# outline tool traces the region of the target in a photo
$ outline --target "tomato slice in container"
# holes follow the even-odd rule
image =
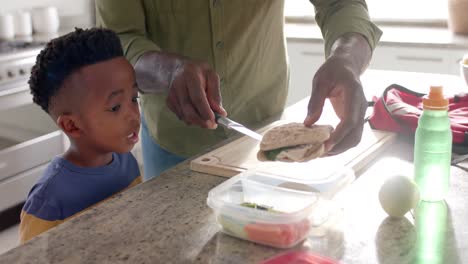
[[[290,247],[294,245],[299,242],[305,238],[309,231],[309,223],[307,219],[296,223],[288,224],[275,224],[257,223],[249,224],[244,227],[244,230],[247,234],[248,239],[254,241],[265,244],[283,248]]]

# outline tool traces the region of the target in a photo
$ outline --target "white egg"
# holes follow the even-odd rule
[[[380,190],[379,195],[379,199],[382,207],[387,214],[393,217],[402,217],[410,210],[414,208],[418,204],[419,200],[419,192],[417,187],[413,181],[409,178],[401,175],[397,175],[392,177],[385,181]]]

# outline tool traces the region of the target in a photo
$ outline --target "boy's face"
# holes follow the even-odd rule
[[[135,76],[133,68],[125,58],[119,57],[82,68],[72,76],[71,81],[74,88],[79,86],[81,98],[72,98],[72,100],[79,100],[78,106],[77,125],[80,131],[78,139],[81,145],[88,147],[100,152],[115,152],[122,153],[129,152],[137,142],[140,126],[140,114],[138,106],[138,93]]]

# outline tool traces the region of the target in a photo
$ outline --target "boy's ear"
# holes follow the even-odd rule
[[[79,138],[81,134],[81,129],[77,126],[77,122],[76,117],[70,114],[63,114],[58,117],[56,122],[57,124],[61,129],[64,133],[73,138]]]

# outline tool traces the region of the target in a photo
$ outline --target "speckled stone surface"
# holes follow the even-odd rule
[[[177,263],[255,263],[284,251],[263,246],[233,238],[220,233],[212,211],[205,205],[208,191],[223,181],[223,178],[192,172],[188,169],[188,161],[158,178],[135,187],[79,217],[63,224],[23,245],[0,256],[0,263]],[[400,140],[387,154],[372,165],[351,185],[334,200],[341,209],[341,220],[324,231],[324,236],[309,239],[297,247],[314,251],[340,260],[344,263],[413,263],[416,258],[425,257],[418,250],[417,236],[418,231],[410,213],[405,218],[397,220],[388,218],[380,207],[377,197],[379,187],[386,178],[395,173],[408,173],[411,164],[399,159],[410,157],[411,145]],[[468,221],[468,162],[452,168],[451,190],[447,198],[448,209],[446,226],[438,231],[446,235],[444,241],[433,241],[444,246],[437,249],[444,258],[441,263],[468,263],[468,232],[465,226]],[[426,241],[425,247],[431,248],[431,241]]]
[[[227,236],[219,232],[213,212],[206,204],[208,191],[222,182],[225,178],[192,172],[187,161],[156,178],[133,188],[75,218],[0,256],[0,264],[25,263],[215,263],[255,263],[285,251],[255,244]],[[411,174],[412,144],[402,137],[359,175],[358,179],[333,199],[338,208],[336,221],[296,247],[325,255],[347,263],[468,263],[468,180],[468,161],[452,167],[451,184],[444,212],[438,204],[426,206],[424,217],[417,218],[429,221],[425,225],[415,220],[409,212],[403,219],[388,219],[378,200],[378,192],[382,183],[394,174]],[[403,84],[419,84],[425,86],[435,75],[402,74],[394,72],[371,71],[363,79],[364,87],[374,88],[386,78],[401,80]],[[304,117],[296,111],[304,111],[307,99],[289,109],[283,117],[300,119]],[[431,255],[442,256],[440,260],[427,260]],[[381,93],[367,88],[366,93]],[[445,80],[459,81],[454,76]],[[387,87],[380,85],[379,90]]]

